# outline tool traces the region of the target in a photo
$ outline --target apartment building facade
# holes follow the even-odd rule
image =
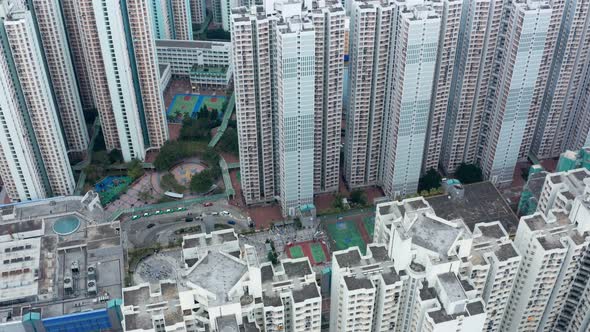
[[[484,107],[487,99],[487,94],[498,37],[503,10],[504,2],[489,0],[468,1],[462,9],[454,73],[449,96],[447,117],[445,125],[440,162],[442,169],[448,173],[453,173],[462,162],[469,163],[475,163],[477,154]]]
[[[433,89],[439,44],[441,24],[441,17],[432,5],[425,3],[412,6],[399,3],[396,7],[392,35],[391,48],[395,51],[391,57],[391,72],[386,110],[384,116],[384,130],[382,146],[381,181],[385,193],[390,197],[399,197],[415,193],[418,188],[418,182],[422,168],[425,148],[433,93]],[[436,84],[442,84],[440,80]]]
[[[129,1],[122,3],[108,0],[100,1],[87,0],[79,2],[77,7],[81,23],[84,44],[96,105],[99,113],[107,149],[121,149],[124,160],[143,159],[147,150],[160,148],[169,136],[164,112],[163,99],[159,84],[159,70],[156,55],[152,21],[148,1]]]
[[[9,196],[12,201],[19,201],[55,195],[69,195],[73,193],[75,182],[69,163],[66,145],[59,119],[57,104],[52,91],[49,74],[46,69],[41,41],[38,37],[33,16],[25,7],[13,6],[5,0],[2,4],[2,34],[5,81],[3,94],[7,98],[3,116],[5,120],[3,133],[5,141],[2,147],[4,154],[2,179],[6,179]],[[21,152],[16,150],[21,148],[13,145],[17,142],[24,144]],[[18,138],[14,135],[24,135]]]
[[[554,43],[546,43],[545,57],[546,75],[538,80],[538,102],[534,105],[541,109],[537,112],[532,110],[531,118],[538,118],[538,124],[528,126],[536,128],[531,146],[523,145],[524,151],[528,148],[538,158],[550,158],[559,156],[567,147],[568,128],[572,126],[572,121],[576,108],[575,104],[579,89],[583,89],[584,69],[589,61],[590,35],[590,20],[589,16],[590,4],[584,1],[557,1],[553,6],[555,20],[552,20],[551,31]]]
[[[68,152],[76,152],[84,154],[87,150],[89,141],[87,129],[83,113],[83,108],[68,43],[68,38],[66,34],[65,25],[58,2],[49,0],[35,0],[29,9],[33,14],[35,26],[39,33],[44,59],[49,75],[51,87],[60,119],[66,145]]]
[[[267,7],[235,8],[232,15],[232,53],[237,110],[242,186],[247,204],[279,200],[284,215],[296,215],[299,208],[313,203],[313,195],[320,192],[337,190],[338,186],[341,110],[342,68],[344,25],[344,11],[341,5],[336,3],[312,8],[302,7],[302,2],[267,3]]]
[[[529,110],[543,57],[543,52],[551,19],[552,8],[548,2],[528,0],[530,1],[515,1],[511,3],[507,13],[507,17],[500,29],[501,33],[502,47],[496,54],[492,78],[493,85],[488,91],[488,103],[485,109],[483,126],[480,139],[482,150],[481,164],[485,177],[497,184],[507,183],[511,182],[526,128]]]

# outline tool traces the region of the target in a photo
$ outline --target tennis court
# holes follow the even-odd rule
[[[300,245],[295,245],[297,246],[290,247],[288,250],[291,258],[299,258],[304,257],[303,249],[302,249]]]
[[[375,218],[371,216],[367,217],[361,218],[355,216],[350,219],[339,220],[326,223],[326,230],[331,240],[332,240],[330,249],[334,251],[341,250],[357,246],[363,255],[367,249],[367,245],[373,241],[373,234],[375,230]]]
[[[327,262],[330,256],[326,245],[320,242],[312,241],[307,241],[305,242],[300,242],[289,245],[286,247],[287,256],[291,258],[295,258],[308,257],[312,265],[316,265]]]
[[[366,243],[363,239],[361,235],[361,231],[358,226],[356,222],[352,220],[342,220],[327,225],[327,230],[331,239],[332,239],[335,244],[335,250],[343,250],[352,247],[357,246],[361,251],[364,254],[366,250]]]

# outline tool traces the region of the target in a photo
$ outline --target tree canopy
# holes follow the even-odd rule
[[[435,189],[441,187],[441,183],[442,179],[441,175],[433,168],[430,168],[419,180],[418,191],[421,192],[425,190],[430,191],[431,189]]]
[[[468,184],[477,182],[481,182],[483,180],[483,176],[481,168],[475,164],[471,164],[461,163],[455,172],[455,176],[460,182],[464,184]]]

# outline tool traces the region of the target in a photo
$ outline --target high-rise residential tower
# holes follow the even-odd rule
[[[341,120],[341,102],[344,23],[344,10],[340,4],[329,4],[308,9],[299,2],[268,3],[266,8],[258,7],[233,9],[232,18],[232,45],[240,153],[242,188],[247,204],[269,201],[277,198],[281,203],[283,214],[295,215],[297,208],[313,203],[313,193],[335,190],[338,186],[339,127]]]
[[[73,192],[75,185],[73,174],[68,159],[66,145],[60,124],[57,105],[52,91],[50,78],[46,69],[41,42],[38,37],[32,13],[19,6],[8,7],[9,2],[5,0],[1,3],[0,16],[2,20],[1,35],[3,52],[2,57],[3,93],[1,110],[4,121],[1,137],[2,143],[2,152],[0,170],[7,186],[7,191],[12,201],[19,201],[44,197],[52,195],[68,195]]]
[[[93,4],[92,0],[77,1],[73,0],[64,0],[64,6],[74,10],[64,11],[67,22],[74,22],[78,19],[78,25],[80,32],[82,49],[86,62],[86,66],[94,103],[98,113],[101,125],[101,129],[107,150],[120,149],[121,147],[111,99],[99,37]]]
[[[192,23],[195,24],[199,24],[203,23],[206,17],[206,1],[204,0],[190,0],[191,11],[191,15]]]
[[[430,116],[424,153],[422,171],[425,172],[431,169],[437,169],[441,155],[442,148],[444,141],[445,125],[447,114],[448,102],[454,76],[456,52],[461,49],[457,47],[460,29],[463,1],[457,0],[446,0],[434,8],[441,18],[441,23],[439,43],[430,110]],[[469,1],[466,5],[470,5]]]
[[[70,54],[72,61],[79,91],[82,105],[84,109],[95,109],[94,98],[92,91],[92,86],[90,78],[89,68],[84,50],[81,26],[81,19],[76,8],[78,2],[73,0],[61,0],[62,15],[64,23],[64,27],[67,37]]]
[[[171,4],[171,10],[173,25],[173,38],[179,40],[193,40],[192,17],[191,8],[192,10],[191,0],[169,0]]]
[[[346,130],[344,152],[344,176],[349,187],[353,188],[379,184],[379,164],[381,160],[381,148],[387,86],[388,62],[395,57],[391,56],[391,37],[393,6],[386,2],[376,1],[363,2],[357,1],[350,1],[347,5],[350,12],[350,28],[349,97],[348,108],[346,112]]]
[[[531,119],[538,119],[537,124],[530,120],[529,128],[536,128],[532,142],[524,145],[521,153],[528,152],[529,148],[537,158],[550,158],[559,156],[567,147],[568,128],[576,112],[575,103],[579,88],[583,90],[584,69],[589,59],[590,51],[590,16],[588,12],[590,8],[590,3],[586,1],[577,1],[565,0],[563,1],[555,1],[552,7],[558,16],[555,20],[557,24],[552,24],[550,30],[556,37],[556,41],[551,44],[547,43],[545,52],[549,54],[544,64],[547,68],[546,75],[538,80],[538,92],[535,96],[534,110],[531,110]]]
[[[469,163],[475,163],[483,114],[497,42],[502,15],[504,2],[491,0],[466,1],[461,17],[454,71],[448,102],[448,108],[444,131],[444,137],[441,143],[442,147],[440,162],[443,170],[448,173],[453,173],[462,162]]]
[[[314,143],[314,193],[338,190],[340,175],[340,153],[342,110],[343,77],[344,61],[337,61],[344,58],[345,51],[344,47],[345,23],[346,17],[342,8],[330,7],[324,7],[313,10],[312,17],[315,33],[315,78]]]
[[[47,68],[49,72],[50,83],[58,112],[61,118],[61,123],[68,152],[85,152],[89,142],[87,129],[83,113],[83,109],[70,51],[63,18],[59,2],[54,0],[30,0],[29,5],[35,21],[35,26],[38,30],[42,45],[42,50]]]
[[[552,9],[549,3],[543,0],[518,0],[511,3],[509,8],[505,8],[506,17],[500,30],[501,48],[497,50],[492,77],[493,84],[488,91],[488,99],[483,120],[484,124],[480,137],[482,152],[481,163],[484,176],[496,184],[511,182],[523,139],[534,90],[543,56],[543,52],[551,19]]]
[[[392,25],[391,60],[388,100],[384,117],[384,130],[382,148],[381,180],[385,193],[392,198],[416,193],[423,160],[431,105],[433,97],[433,86],[437,61],[441,23],[441,16],[436,11],[433,5],[426,1],[411,6],[401,2],[396,5],[396,14]]]
[[[159,84],[159,76],[152,21],[148,2],[136,0],[120,2],[112,0],[85,0],[79,2],[77,8],[80,12],[82,31],[86,55],[90,70],[94,96],[99,113],[106,144],[108,149],[121,149],[125,161],[144,158],[146,150],[161,147],[168,137],[167,123],[164,112],[163,99]]]
[[[152,16],[154,37],[156,39],[172,39],[173,34],[170,19],[171,21],[171,15],[170,0],[150,0],[151,11],[150,12]]]

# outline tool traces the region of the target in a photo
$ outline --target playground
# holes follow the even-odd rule
[[[326,245],[323,243],[316,241],[307,241],[305,242],[300,242],[291,244],[286,246],[286,253],[289,258],[295,258],[308,257],[312,265],[318,265],[329,261],[330,254]]]
[[[341,219],[334,222],[327,223],[326,228],[328,234],[333,244],[332,250],[343,250],[352,247],[357,246],[364,255],[366,251],[366,245],[372,242],[374,230],[374,217],[370,216],[369,216],[355,220],[351,218]]]
[[[117,199],[122,193],[124,193],[132,181],[132,178],[127,176],[107,176],[99,182],[95,184],[95,190],[99,195],[102,204],[106,205]]]
[[[176,94],[167,110],[167,115],[170,117],[175,117],[180,120],[188,113],[194,119],[204,104],[209,110],[217,110],[221,113],[219,115],[221,118],[223,110],[222,108],[226,97],[224,96],[204,95],[184,94]]]
[[[171,168],[169,172],[173,175],[177,182],[183,186],[188,187],[190,183],[192,176],[201,172],[206,168],[201,163],[189,162],[185,162]]]

